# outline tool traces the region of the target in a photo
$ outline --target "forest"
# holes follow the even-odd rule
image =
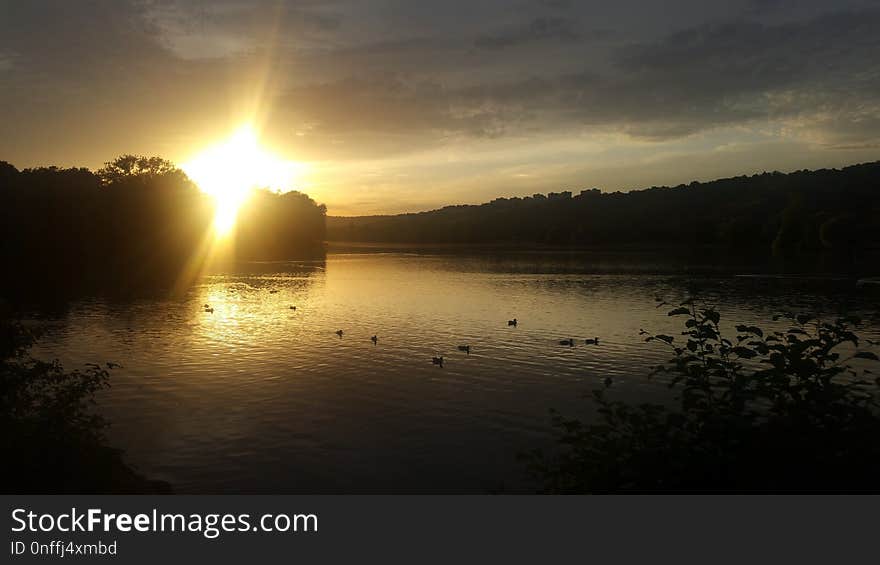
[[[20,170],[0,160],[0,257],[6,265],[15,265],[20,277],[6,277],[6,282],[26,284],[60,282],[65,284],[102,282],[118,286],[164,285],[174,283],[183,272],[193,272],[206,257],[205,249],[211,243],[214,202],[172,163],[160,158],[123,155],[94,172],[85,168],[40,167]],[[326,208],[300,192],[279,193],[257,189],[238,213],[240,227],[233,236],[236,260],[284,260],[323,252]]]
[[[383,243],[545,245],[615,248],[714,247],[754,257],[778,257],[795,261],[800,258],[832,255],[836,261],[847,263],[880,248],[880,161],[840,169],[806,170],[786,174],[774,172],[668,187],[655,187],[627,192],[603,192],[596,187],[578,192],[564,191],[527,197],[499,198],[486,204],[451,206],[427,212],[389,216],[328,217],[328,237],[331,241]]]

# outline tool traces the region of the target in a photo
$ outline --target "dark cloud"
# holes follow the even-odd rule
[[[723,5],[687,0],[658,4],[620,0],[614,3],[522,0],[515,13],[504,0],[441,3],[391,0],[356,1],[202,0],[95,0],[91,2],[0,0],[0,133],[5,140],[0,149],[11,152],[42,151],[58,129],[102,140],[107,147],[130,138],[144,147],[165,132],[186,132],[223,114],[228,102],[260,81],[260,73],[273,75],[265,100],[270,107],[270,126],[280,141],[312,155],[387,157],[463,139],[498,139],[536,134],[567,134],[604,129],[652,140],[667,140],[718,127],[777,122],[829,146],[848,147],[877,143],[880,83],[876,63],[880,58],[880,11],[865,8],[865,0],[845,0],[850,9],[829,13],[830,4],[806,0],[792,10],[789,0],[741,0]],[[71,135],[66,150],[82,140]]]
[[[880,12],[832,14],[801,23],[770,25],[748,22],[713,24],[680,31],[652,42],[628,44],[611,54],[612,65],[600,72],[588,71],[463,85],[429,79],[416,80],[405,74],[368,74],[294,88],[281,101],[281,106],[291,108],[288,119],[311,125],[309,143],[344,145],[347,138],[362,141],[371,134],[377,139],[394,139],[393,143],[380,144],[384,151],[406,151],[466,137],[499,137],[594,128],[610,128],[633,136],[657,141],[680,137],[716,127],[748,124],[754,121],[791,120],[794,128],[815,135],[827,131],[828,143],[849,145],[876,140],[879,130],[875,128],[880,111],[878,75],[874,62],[880,59]]]
[[[526,25],[508,29],[495,35],[489,35],[477,38],[474,43],[475,47],[489,49],[501,49],[540,41],[574,42],[581,38],[581,34],[574,22],[565,18],[555,17],[540,17],[532,20]]]
[[[572,0],[536,0],[538,4],[552,8],[561,10],[570,8],[572,5]]]
[[[688,130],[755,118],[779,118],[821,112],[864,111],[866,107],[876,111],[878,106],[877,75],[872,70],[880,54],[880,12],[830,14],[802,23],[792,23],[773,26],[744,22],[709,25],[675,33],[657,42],[631,46],[620,53],[618,65],[622,79],[609,87],[617,108],[634,121],[641,119],[652,121],[662,117],[680,123]]]
[[[269,43],[286,45],[320,40],[340,28],[344,20],[343,15],[334,10],[332,3],[306,2],[288,2],[276,0],[255,0],[248,2],[237,0],[155,0],[150,4],[149,17],[163,32],[168,43],[182,56],[227,56],[238,51],[246,51],[260,47],[266,47]]]
[[[270,121],[292,125],[298,138],[294,140],[300,154],[332,155],[338,157],[377,157],[383,154],[408,152],[428,148],[452,139],[464,137],[494,137],[502,135],[517,122],[511,106],[519,105],[520,99],[511,86],[503,93],[488,92],[481,87],[465,89],[449,89],[436,82],[423,80],[410,80],[403,76],[381,75],[370,77],[354,77],[318,84],[306,85],[291,89],[274,105],[278,108]]]
[[[48,2],[3,2],[0,20],[0,48],[15,55],[16,71],[24,77],[39,73],[50,79],[64,79],[85,74],[87,79],[99,79],[102,74],[113,70],[138,69],[168,57],[158,40],[159,30],[148,22],[143,3],[123,0],[97,0],[88,4],[57,0]]]

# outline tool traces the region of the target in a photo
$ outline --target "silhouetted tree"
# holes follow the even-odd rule
[[[279,193],[263,189],[254,192],[243,205],[239,212],[235,236],[237,257],[253,260],[280,260],[296,258],[322,250],[325,237],[326,207],[318,204],[306,195],[296,191]]]
[[[175,283],[184,270],[190,271],[204,258],[205,240],[211,236],[215,203],[170,162],[162,158],[122,155],[95,173],[83,168],[44,167],[19,171],[7,163],[0,163],[0,260],[16,267],[16,276],[4,278],[3,286],[19,285],[28,290],[38,286],[69,287],[82,283],[108,285],[117,289],[145,286],[165,286]],[[300,193],[277,194],[260,190],[242,211],[239,242],[244,252],[239,259],[285,259],[323,252],[326,209]]]
[[[159,176],[178,171],[177,167],[170,161],[159,157],[149,157],[127,154],[106,163],[104,167],[98,170],[97,174],[104,184],[111,184],[132,176]]]

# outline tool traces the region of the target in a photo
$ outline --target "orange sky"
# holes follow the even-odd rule
[[[0,158],[21,167],[53,164],[95,168],[122,152],[160,155],[183,165],[250,122],[259,134],[261,145],[297,170],[279,189],[301,188],[338,215],[416,211],[454,203],[476,203],[499,197],[584,188],[626,189],[759,172],[835,166],[880,159],[880,85],[875,65],[880,56],[880,13],[871,1],[737,0],[731,3],[537,0],[457,2],[223,0],[97,1],[86,4],[43,0],[0,4]]]

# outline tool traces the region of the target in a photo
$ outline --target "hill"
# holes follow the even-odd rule
[[[594,188],[574,194],[568,191],[528,197],[500,198],[481,205],[448,206],[434,211],[389,216],[327,217],[328,238],[332,241],[376,243],[546,245],[613,247],[719,247],[755,255],[798,257],[829,253],[845,259],[862,250],[880,248],[880,161],[838,169],[806,170],[786,174],[776,172],[625,192],[606,193]]]

